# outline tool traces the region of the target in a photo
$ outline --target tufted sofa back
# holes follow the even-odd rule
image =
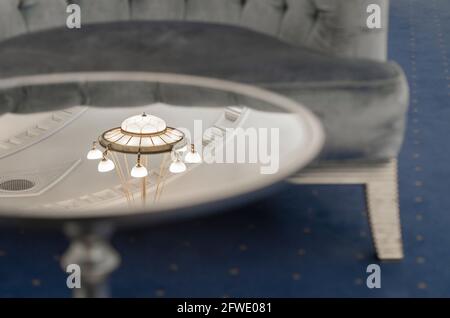
[[[66,9],[68,4],[79,4],[82,11],[82,23],[87,23],[136,20],[177,20],[198,21],[231,24],[249,28],[275,36],[294,45],[301,45],[339,56],[362,57],[382,60],[386,60],[388,0],[0,0],[0,41],[25,33],[65,25],[67,16]],[[381,6],[383,22],[381,29],[367,29],[366,22],[368,14],[366,10],[368,5],[374,3]]]

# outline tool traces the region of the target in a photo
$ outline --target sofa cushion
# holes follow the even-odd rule
[[[322,119],[328,136],[320,159],[361,159],[372,160],[392,158],[397,155],[402,142],[408,101],[407,85],[403,72],[396,64],[332,57],[287,44],[273,37],[237,27],[204,23],[159,21],[161,22],[120,22],[86,25],[80,30],[56,29],[19,36],[0,43],[0,79],[29,75],[74,72],[125,71],[178,73],[211,77],[252,84],[286,95],[304,104]],[[0,104],[3,111],[27,111],[37,98],[49,108],[90,102],[97,104],[117,102],[121,88],[128,103],[143,102],[149,95],[147,90],[135,88],[130,94],[130,85],[113,85],[110,89],[101,84],[81,91],[77,86],[67,85],[57,91],[44,87],[34,87],[29,90],[5,90],[0,93]]]

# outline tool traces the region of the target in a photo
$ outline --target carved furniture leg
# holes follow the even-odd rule
[[[78,264],[81,270],[81,288],[73,288],[73,296],[76,298],[102,298],[109,297],[108,276],[119,266],[120,260],[120,256],[109,243],[113,230],[110,224],[101,223],[91,224],[70,223],[65,226],[64,231],[71,241],[70,246],[62,258],[61,263],[64,269],[70,264]]]

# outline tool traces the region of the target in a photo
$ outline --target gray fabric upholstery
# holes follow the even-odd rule
[[[180,20],[209,22],[230,24],[245,27],[275,36],[292,45],[300,45],[338,56],[363,57],[381,60],[386,60],[388,0],[0,0],[0,41],[21,34],[64,25],[66,20],[66,6],[70,3],[80,4],[82,11],[82,23],[105,22],[129,20]],[[383,28],[370,30],[366,27],[367,5],[374,3],[382,6]]]
[[[203,23],[173,22],[118,22],[109,24],[98,24],[87,26],[82,31],[70,31],[59,29],[22,36],[0,43],[0,79],[24,75],[93,71],[134,71],[169,72],[212,77],[253,84],[281,93],[305,104],[323,120],[327,135],[326,145],[320,159],[387,159],[397,156],[402,140],[408,99],[407,85],[402,71],[396,64],[354,59],[330,57],[301,47],[295,47],[270,36],[237,27]],[[0,103],[5,111],[25,112],[32,107],[60,107],[86,103],[97,105],[136,104],[155,101],[155,88],[138,85],[110,83],[96,84],[75,83],[57,87],[38,87],[0,92]],[[162,101],[184,104],[186,96],[179,100],[167,95],[168,100]],[[193,102],[205,100],[204,96]]]

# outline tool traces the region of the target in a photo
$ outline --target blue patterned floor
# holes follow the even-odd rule
[[[450,73],[450,0],[395,0],[390,2],[392,7],[390,44],[390,57],[402,65],[410,79],[412,99],[407,136],[400,158],[400,188],[403,230],[406,257],[403,262],[382,264],[382,289],[370,290],[365,287],[366,265],[375,262],[365,210],[362,187],[356,186],[341,187],[331,186],[287,186],[282,192],[230,213],[211,218],[118,234],[113,242],[123,255],[123,266],[112,276],[113,296],[174,297],[267,297],[271,296],[286,297],[332,297],[411,296],[416,297],[443,296],[450,297],[450,198],[449,192],[450,168]],[[60,271],[58,260],[67,243],[63,236],[56,232],[2,229],[0,233],[0,296],[32,297],[69,296],[69,292],[65,286],[65,275]]]

